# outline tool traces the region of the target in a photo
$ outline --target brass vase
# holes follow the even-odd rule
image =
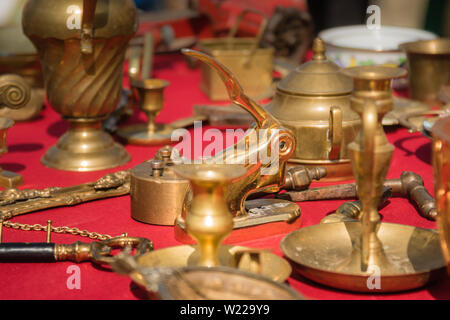
[[[133,0],[30,0],[24,8],[22,21],[24,32],[37,48],[42,65],[48,101],[53,109],[71,124],[69,130],[59,139],[58,143],[47,151],[41,160],[44,165],[61,170],[82,171],[91,171],[111,168],[127,163],[131,158],[123,147],[113,141],[112,137],[101,130],[101,123],[116,107],[121,97],[123,65],[127,44],[137,29],[136,8]]]

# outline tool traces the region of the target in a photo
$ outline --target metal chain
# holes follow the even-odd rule
[[[66,226],[60,227],[55,227],[51,226],[51,232],[63,234],[68,234],[77,235],[83,237],[87,237],[91,239],[98,240],[104,240],[111,239],[112,236],[105,234],[100,234],[96,232],[90,232],[86,230],[81,230],[75,227],[71,228]],[[47,232],[47,226],[45,226],[38,224],[31,225],[27,224],[13,223],[9,221],[4,221],[3,226],[14,229],[18,230],[27,231],[43,231]]]

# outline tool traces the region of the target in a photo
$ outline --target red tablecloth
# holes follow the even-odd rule
[[[81,274],[81,289],[69,290],[66,283],[70,275],[67,271],[72,262],[58,263],[8,263],[0,264],[0,299],[137,299],[143,297],[142,291],[137,290],[129,278],[95,267],[89,262],[80,264]],[[51,109],[47,107],[38,119],[28,123],[17,123],[8,133],[9,153],[1,158],[0,165],[5,169],[21,173],[24,177],[26,184],[20,188],[43,188],[51,186],[68,186],[96,180],[108,172],[130,168],[152,157],[159,147],[125,146],[132,156],[131,162],[122,167],[99,172],[81,173],[60,171],[44,167],[39,161],[43,154],[67,128],[67,124]],[[153,240],[156,249],[172,246],[180,244],[174,239],[173,227],[153,226],[140,223],[130,218],[130,200],[128,195],[79,205],[74,207],[58,208],[16,217],[11,221],[32,224],[38,223],[44,225],[48,219],[52,220],[54,226],[68,226],[113,235],[118,235],[126,231],[132,236],[146,237]],[[200,70],[189,71],[180,55],[169,55],[156,58],[154,69],[154,76],[169,80],[171,84],[166,91],[165,108],[157,118],[158,122],[169,122],[192,114],[193,103],[210,103],[199,87],[200,79]],[[431,151],[431,141],[419,134],[411,134],[401,127],[387,128],[388,139],[396,148],[387,178],[398,178],[403,170],[410,170],[419,174],[424,178],[426,187],[433,193],[432,167],[430,163]],[[450,280],[445,279],[423,289],[410,292],[394,294],[358,294],[334,290],[297,277],[288,279],[289,284],[308,298],[317,299],[450,299]],[[427,228],[436,228],[436,224],[421,218],[407,199],[394,198],[380,212],[384,221],[404,224]],[[302,227],[317,224],[323,217],[336,209],[344,201],[300,202],[303,220]],[[45,242],[45,232],[26,232],[4,228],[3,241],[8,242]],[[279,245],[285,234],[239,243],[241,245],[272,250],[275,254],[282,255]],[[53,234],[52,240],[57,243],[68,243],[90,240],[70,235]],[[144,121],[144,116],[139,113],[128,122]]]

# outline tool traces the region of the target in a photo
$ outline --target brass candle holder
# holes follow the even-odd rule
[[[450,116],[447,116],[438,120],[432,128],[433,142],[433,156],[434,178],[437,210],[438,210],[437,222],[440,234],[442,251],[447,263],[447,269],[450,276]]]
[[[160,113],[163,108],[164,96],[164,90],[169,84],[169,82],[161,79],[147,79],[143,80],[137,80],[132,82],[131,85],[134,97],[139,105],[139,109],[145,113],[147,117],[147,123],[132,125],[119,129],[117,133],[119,137],[123,139],[128,143],[142,145],[157,145],[170,143],[173,128],[168,125],[155,123],[156,116]]]
[[[316,225],[293,232],[283,239],[281,246],[285,255],[295,262],[300,273],[320,283],[345,290],[365,292],[388,292],[408,290],[422,286],[432,280],[435,275],[440,274],[445,264],[441,253],[438,234],[434,231],[403,225],[388,223],[380,223],[380,217],[377,208],[394,149],[388,142],[381,124],[382,117],[394,107],[391,89],[391,80],[404,75],[406,71],[396,68],[371,66],[349,68],[341,72],[354,79],[354,90],[351,100],[351,108],[361,116],[362,128],[355,141],[348,145],[362,209],[359,222],[342,222]]]
[[[233,228],[233,218],[225,197],[227,188],[247,173],[246,166],[235,164],[226,164],[222,165],[212,164],[180,164],[172,167],[179,176],[189,180],[193,193],[193,199],[186,211],[186,230],[197,242],[196,246],[186,245],[171,247],[151,252],[139,257],[137,261],[140,266],[147,267],[167,267],[202,266],[206,267],[223,266],[234,267],[261,274],[281,283],[288,278],[291,272],[291,267],[287,261],[269,252],[237,246],[220,245]]]

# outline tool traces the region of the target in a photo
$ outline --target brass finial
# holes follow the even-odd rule
[[[320,38],[315,38],[313,42],[313,45],[312,49],[314,54],[312,59],[315,60],[326,60],[326,56],[325,54],[326,48],[325,50],[325,45],[324,41]]]

